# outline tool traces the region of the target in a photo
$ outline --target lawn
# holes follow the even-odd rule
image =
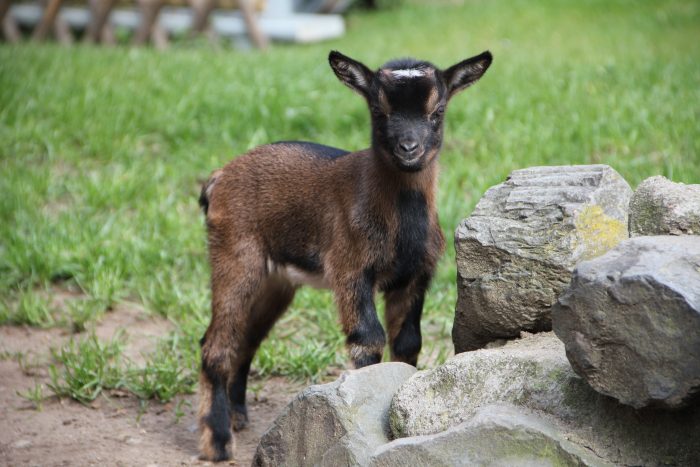
[[[700,3],[693,1],[444,1],[430,2],[405,1],[403,7],[371,13],[356,11],[348,16],[348,35],[334,42],[308,46],[276,46],[266,53],[244,52],[203,43],[177,43],[165,53],[146,48],[68,47],[40,44],[0,44],[0,324],[66,328],[76,333],[76,342],[54,352],[50,392],[88,402],[102,388],[123,387],[143,398],[167,399],[196,388],[199,342],[209,320],[208,270],[203,219],[196,203],[200,185],[212,170],[258,144],[278,140],[311,140],[352,150],[367,147],[369,138],[368,112],[362,101],[337,81],[327,64],[328,51],[335,48],[374,67],[396,56],[417,56],[444,67],[489,48],[495,56],[494,64],[481,82],[453,100],[448,111],[439,194],[441,224],[450,242],[428,296],[423,323],[425,343],[420,365],[431,366],[452,354],[450,336],[456,293],[452,233],[489,186],[501,182],[512,169],[538,165],[603,163],[611,165],[635,187],[642,179],[659,173],[679,182],[700,184]],[[262,347],[253,365],[260,376],[279,375],[305,380],[322,380],[348,364],[330,292],[303,289]],[[163,316],[173,323],[172,331],[140,366],[119,357],[127,341],[102,342],[90,335],[90,326],[119,304],[139,307],[144,313]]]

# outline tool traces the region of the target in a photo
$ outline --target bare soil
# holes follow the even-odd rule
[[[196,395],[183,396],[167,404],[151,402],[144,406],[133,395],[116,391],[100,396],[88,407],[72,400],[51,398],[45,401],[40,411],[31,402],[17,394],[48,380],[47,366],[50,360],[50,348],[59,346],[70,338],[68,330],[7,326],[0,327],[0,465],[17,466],[154,466],[213,465],[197,459]],[[250,465],[259,439],[284,407],[302,387],[283,378],[252,380],[249,385],[254,391],[248,395],[250,426],[236,434],[236,446],[233,465]],[[136,307],[122,305],[105,315],[95,329],[98,338],[108,339],[120,329],[127,333],[129,344],[125,352],[128,357],[137,361],[141,354],[154,346],[156,338],[170,330],[168,320],[146,316]],[[175,412],[178,406],[184,414],[178,419]]]

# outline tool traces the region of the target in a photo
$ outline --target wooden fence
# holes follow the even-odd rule
[[[116,43],[115,27],[129,29],[131,44],[140,45],[150,42],[159,48],[166,48],[172,35],[181,34],[192,36],[205,34],[210,37],[218,35],[228,36],[247,35],[254,46],[261,49],[266,48],[270,38],[300,42],[308,42],[336,37],[344,34],[344,23],[341,16],[336,14],[326,15],[292,12],[292,0],[288,1],[290,10],[283,14],[261,15],[266,6],[265,0],[93,0],[85,1],[59,0],[21,1],[0,0],[0,21],[2,36],[7,42],[16,42],[27,36],[36,41],[41,41],[53,37],[62,44],[73,44],[78,39],[84,42],[111,44]],[[346,0],[320,0],[313,6],[317,11],[332,12],[346,8],[350,2]],[[308,6],[302,2],[296,6]]]

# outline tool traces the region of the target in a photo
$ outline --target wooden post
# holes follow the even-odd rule
[[[11,0],[0,0],[0,23],[4,20],[5,16],[5,15],[9,9],[11,4]]]
[[[132,43],[136,45],[142,45],[151,37],[159,12],[163,5],[162,0],[140,0],[141,20],[139,26],[134,35]]]
[[[117,40],[116,33],[114,26],[108,22],[106,22],[103,27],[100,36],[100,42],[104,45],[110,45],[112,46],[117,44]]]
[[[216,0],[199,0],[195,2],[192,2],[194,13],[194,17],[192,22],[191,31],[192,34],[199,34],[203,32],[207,26],[209,16],[216,5]]]
[[[71,32],[70,27],[65,20],[58,16],[55,21],[54,26],[54,34],[60,43],[64,45],[69,45],[73,44],[73,36]]]
[[[55,20],[59,11],[62,1],[63,0],[48,0],[48,3],[45,8],[39,23],[35,28],[32,35],[33,40],[37,41],[45,39],[49,31],[53,29]]]
[[[324,1],[319,9],[318,13],[324,14],[328,14],[333,12],[333,11],[340,2],[340,0],[324,0]]]
[[[11,0],[0,0],[0,28],[6,40],[13,43],[21,41],[21,34],[11,14],[7,14],[11,5]]]
[[[151,36],[154,46],[159,50],[164,50],[168,48],[169,44],[168,32],[157,24],[155,24],[152,30]]]
[[[238,0],[238,5],[241,10],[246,27],[246,28],[251,39],[257,48],[262,49],[266,49],[268,46],[268,38],[263,34],[258,25],[257,18],[256,18],[252,2],[249,0]]]
[[[99,42],[102,37],[104,27],[115,4],[116,0],[93,0],[91,3],[91,12],[92,16],[85,36],[85,41],[90,42]]]

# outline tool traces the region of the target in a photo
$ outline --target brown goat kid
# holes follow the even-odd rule
[[[202,458],[217,461],[229,458],[233,430],[240,430],[247,422],[245,399],[247,379],[252,359],[263,338],[286,309],[300,284],[333,289],[351,360],[356,368],[380,362],[386,339],[374,306],[374,292],[383,291],[386,303],[386,322],[391,359],[415,365],[421,346],[420,321],[425,293],[445,244],[436,213],[437,158],[443,138],[443,120],[446,104],[453,95],[477,81],[491,64],[492,56],[488,51],[441,71],[428,62],[407,59],[389,62],[375,72],[334,50],[328,60],[338,79],[367,99],[372,116],[372,148],[352,153],[308,142],[280,142],[255,148],[214,173],[203,188],[200,202],[205,211],[212,273],[212,321],[202,341],[202,362],[199,416],[201,432],[200,446]]]

